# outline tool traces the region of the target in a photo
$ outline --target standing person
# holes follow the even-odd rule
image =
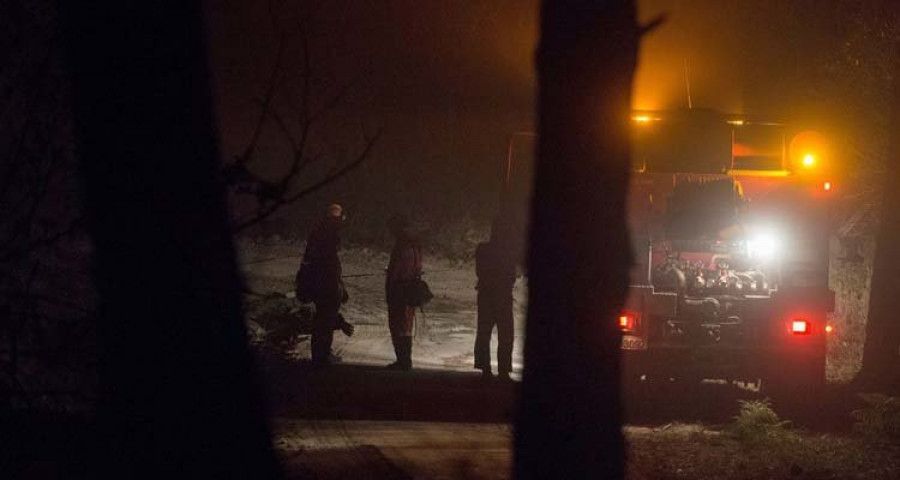
[[[512,368],[512,355],[514,336],[513,312],[512,308],[513,300],[512,290],[516,280],[517,257],[515,248],[511,241],[509,229],[497,217],[492,224],[490,241],[479,243],[476,249],[477,301],[477,331],[474,351],[475,357],[475,368],[482,370],[484,378],[492,378],[490,351],[490,342],[493,329],[496,324],[498,336],[498,346],[497,357],[499,378],[509,381]]]
[[[404,285],[422,275],[422,259],[421,248],[407,230],[407,222],[404,216],[394,215],[387,222],[388,229],[395,241],[386,272],[386,298],[388,309],[388,321],[391,338],[397,360],[389,365],[388,369],[408,370],[412,368],[411,354],[412,348],[412,339],[415,320],[415,307],[409,306],[403,291]]]
[[[333,204],[327,208],[326,214],[309,236],[300,269],[297,275],[297,287],[298,299],[314,302],[315,312],[312,323],[311,355],[313,367],[318,368],[330,366],[331,360],[331,350],[334,329],[339,326],[341,318],[339,311],[341,304],[347,301],[348,297],[341,278],[342,268],[338,252],[340,245],[340,230],[343,225],[344,218],[341,205]]]

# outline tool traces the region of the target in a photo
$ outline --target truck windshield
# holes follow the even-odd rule
[[[632,157],[634,171],[655,173],[678,173],[723,174],[731,170],[778,170],[783,168],[784,136],[782,125],[767,123],[747,123],[710,110],[688,110],[659,114],[635,115],[632,130]]]

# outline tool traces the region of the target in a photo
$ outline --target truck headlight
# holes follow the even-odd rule
[[[748,255],[752,258],[771,258],[778,254],[781,248],[781,242],[777,236],[769,232],[764,232],[751,237],[747,242]]]

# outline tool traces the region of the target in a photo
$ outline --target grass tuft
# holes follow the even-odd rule
[[[768,399],[762,400],[739,400],[739,412],[733,419],[732,423],[727,426],[725,431],[733,438],[743,443],[760,444],[773,441],[782,441],[790,439],[794,433],[790,427],[790,422],[781,420],[777,413],[773,410]]]
[[[900,443],[900,398],[878,393],[862,393],[858,395],[864,403],[864,407],[851,411],[851,417],[855,420],[854,431],[862,435],[868,440],[880,443]]]

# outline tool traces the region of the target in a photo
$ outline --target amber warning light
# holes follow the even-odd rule
[[[814,155],[812,154],[807,154],[803,157],[802,162],[802,164],[804,168],[812,168],[814,167],[816,163],[816,159]]]

